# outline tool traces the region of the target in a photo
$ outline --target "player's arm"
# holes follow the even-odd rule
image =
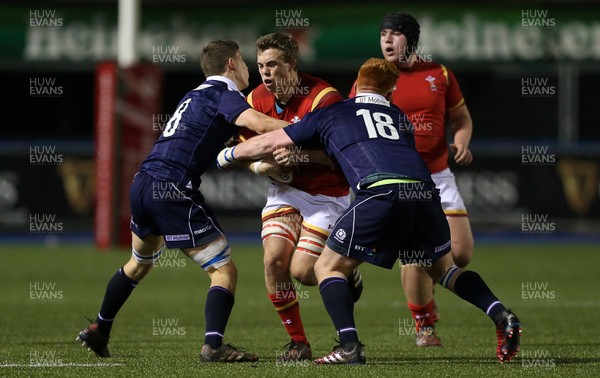
[[[309,163],[325,165],[333,168],[335,165],[334,161],[328,157],[324,151],[320,149],[301,149],[303,150],[281,148],[274,151],[273,156],[279,165],[286,167],[292,167],[299,164]],[[339,92],[331,86],[327,86],[317,93],[311,107],[311,112],[321,109],[343,100],[343,98]],[[303,155],[299,157],[298,155]]]
[[[327,156],[323,150],[292,150],[285,148],[279,148],[273,152],[273,156],[276,163],[283,167],[292,167],[301,163],[310,163],[326,165],[331,167],[335,166],[334,161]],[[303,155],[301,158],[297,158],[298,155]]]
[[[453,138],[453,143],[450,144],[450,148],[454,154],[454,159],[457,164],[464,165],[471,164],[473,157],[469,149],[469,144],[471,139],[473,128],[472,120],[467,107],[464,103],[463,105],[448,111],[447,115],[450,128],[450,132]]]
[[[289,122],[273,118],[257,111],[252,108],[248,108],[241,113],[239,115],[233,122],[237,126],[245,127],[259,134],[263,134],[267,132],[283,128],[289,124]]]
[[[448,107],[446,114],[446,119],[450,127],[450,132],[454,141],[450,145],[450,149],[454,154],[454,159],[458,165],[467,165],[472,162],[473,157],[469,149],[469,145],[473,129],[473,123],[458,83],[452,71],[442,66],[446,77],[448,86],[445,100]]]
[[[217,158],[217,164],[221,169],[229,166],[237,160],[254,160],[259,159],[270,154],[278,148],[281,147],[293,145],[294,143],[284,130],[280,129],[265,134],[254,137],[233,147],[223,149],[219,154]]]

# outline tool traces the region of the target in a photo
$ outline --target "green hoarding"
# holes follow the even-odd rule
[[[378,24],[383,15],[398,9],[384,6],[368,6],[360,4],[293,7],[282,4],[281,8],[258,6],[226,7],[181,5],[169,7],[142,7],[141,26],[137,51],[143,60],[171,66],[196,67],[201,48],[209,41],[215,39],[233,39],[241,45],[243,54],[254,55],[254,41],[260,35],[279,30],[293,33],[301,45],[303,64],[320,66],[324,68],[355,68],[367,57],[380,55],[378,40]],[[405,9],[417,17],[421,25],[420,53],[439,61],[454,62],[548,62],[561,60],[591,62],[600,60],[600,8],[572,9],[566,8],[552,9],[511,6],[412,6]],[[0,63],[13,65],[25,62],[57,62],[88,63],[115,58],[117,49],[117,7],[93,6],[32,7],[12,5],[5,5],[0,8]]]

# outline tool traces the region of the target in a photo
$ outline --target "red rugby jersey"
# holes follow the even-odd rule
[[[298,73],[299,82],[295,93],[285,106],[284,111],[277,115],[274,94],[268,91],[262,83],[247,96],[247,101],[254,109],[271,117],[284,120],[293,123],[300,121],[310,111],[341,101],[343,98],[338,91],[325,81],[309,75]],[[349,191],[349,186],[341,170],[337,166],[333,171],[330,167],[320,164],[311,163],[297,166],[292,181],[289,185],[312,195],[320,194],[337,197],[347,195]],[[239,133],[242,140],[247,139],[257,134],[246,128],[240,128]]]
[[[448,167],[448,146],[446,140],[445,116],[447,111],[452,110],[464,105],[464,99],[458,83],[453,73],[443,65],[432,62],[417,62],[409,70],[402,70],[396,84],[392,101],[403,111],[414,126],[414,131],[416,147],[432,173],[442,171]],[[355,86],[353,84],[349,97],[355,97]]]

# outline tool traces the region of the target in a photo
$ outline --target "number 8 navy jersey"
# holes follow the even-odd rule
[[[294,143],[300,145],[313,142],[318,138],[327,154],[337,160],[352,187],[357,188],[360,181],[370,177],[385,177],[386,175],[432,182],[430,172],[415,147],[413,128],[406,116],[399,108],[388,102],[382,95],[368,94],[343,101],[309,114],[300,122],[290,125],[283,129]]]
[[[199,187],[200,177],[209,167],[213,166],[216,157],[226,141],[233,135],[235,127],[232,123],[238,115],[250,107],[232,82],[224,77],[211,76],[197,88],[187,93],[166,125],[162,134],[155,144],[151,153],[142,163],[140,170],[151,176],[156,180],[174,182],[184,186],[189,185],[195,189]]]

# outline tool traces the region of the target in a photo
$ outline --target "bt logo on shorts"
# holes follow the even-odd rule
[[[376,250],[373,246],[373,248],[357,245],[355,245],[354,248],[356,250],[366,253],[367,255],[372,256],[376,251]]]

